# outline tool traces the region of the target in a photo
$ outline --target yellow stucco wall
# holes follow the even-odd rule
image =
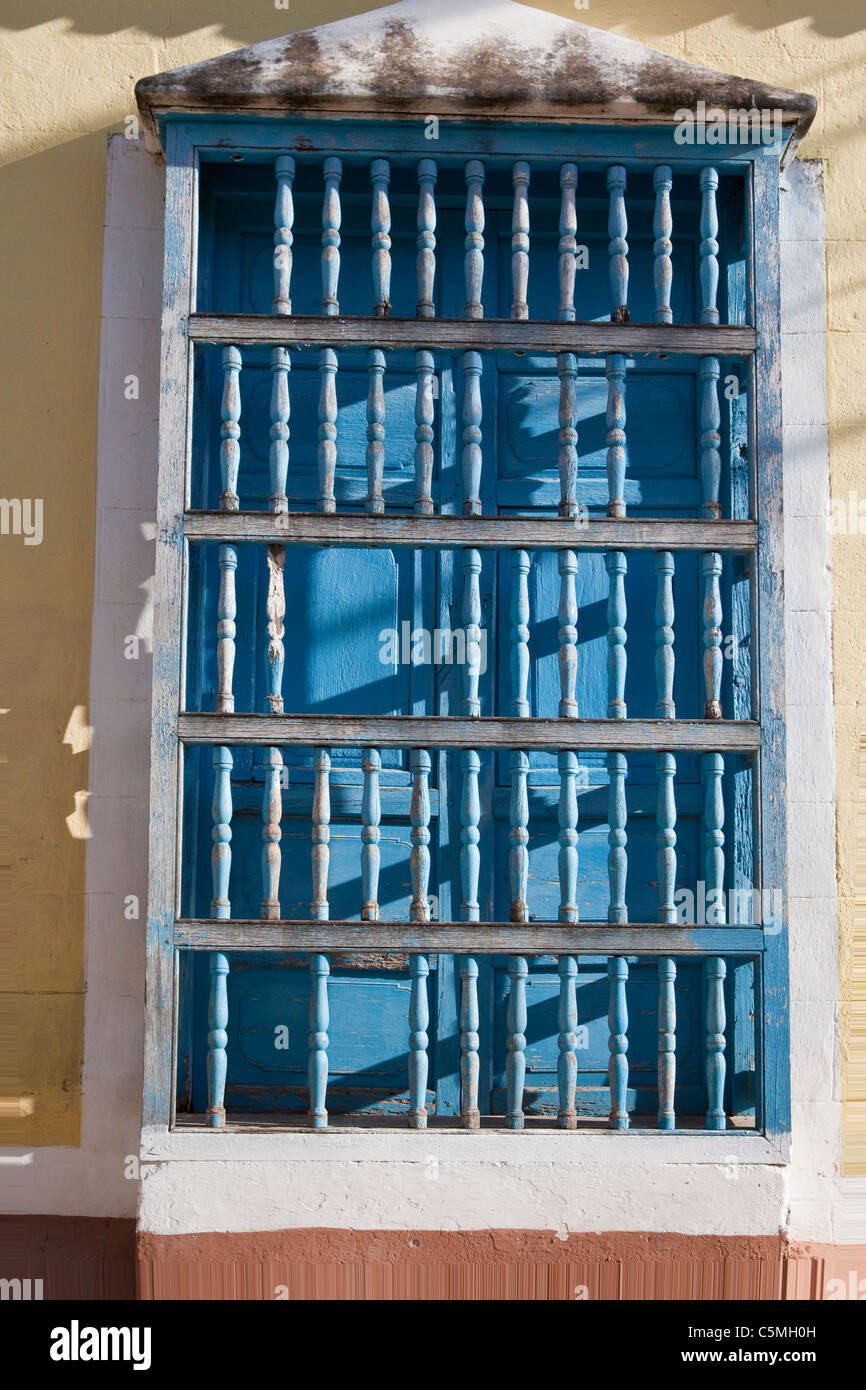
[[[44,542],[27,548],[20,537],[0,537],[4,632],[0,694],[8,804],[2,815],[12,873],[3,913],[10,926],[13,992],[0,996],[0,1035],[12,1039],[12,1065],[0,1074],[0,1093],[10,1099],[2,1139],[34,1145],[78,1142],[83,1008],[84,860],[83,818],[75,794],[87,788],[87,737],[67,733],[70,722],[86,727],[93,557],[100,287],[106,138],[134,109],[132,90],[136,78],[371,8],[368,4],[218,0],[154,0],[134,12],[109,0],[74,0],[58,19],[43,0],[6,0],[0,37],[0,243],[8,279],[0,312],[6,354],[0,384],[2,496],[44,498]],[[866,494],[864,403],[866,391],[866,236],[864,232],[866,37],[862,0],[683,0],[675,6],[656,0],[627,6],[612,0],[591,0],[584,8],[564,0],[540,7],[624,35],[694,62],[816,94],[819,114],[802,153],[824,159],[827,208],[828,350],[832,495]],[[866,1172],[866,1035],[864,1002],[866,921],[861,911],[855,939],[857,873],[866,874],[866,852],[858,850],[858,812],[866,846],[866,783],[859,799],[866,597],[866,537],[835,537],[834,656],[837,715],[838,843],[847,1172]]]

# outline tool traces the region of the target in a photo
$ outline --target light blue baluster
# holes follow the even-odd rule
[[[712,926],[724,925],[726,921],[724,841],[724,803],[723,790],[724,760],[721,754],[704,754],[701,761],[705,787],[704,828],[704,856],[706,903],[706,924]]]
[[[210,1128],[221,1128],[225,1126],[226,1114],[224,1102],[227,1070],[228,1013],[227,978],[229,971],[229,961],[223,953],[213,952],[209,958],[210,984],[208,1011],[208,1028],[207,1078],[208,1090],[207,1123]]]
[[[310,958],[311,991],[309,1009],[309,1034],[308,1038],[309,1054],[308,1072],[309,1092],[309,1124],[312,1129],[327,1128],[328,1114],[326,1106],[328,1077],[329,1013],[328,988],[329,964],[327,957],[320,954],[313,954]]]
[[[609,1005],[608,1020],[610,1056],[608,1070],[610,1097],[609,1127],[616,1130],[629,1129],[629,1119],[627,1107],[627,1095],[629,1070],[627,1057],[628,1045],[628,1016],[626,994],[626,982],[628,978],[628,966],[624,957],[611,957],[608,962],[609,990]]]
[[[410,910],[410,920],[424,922],[430,921],[429,883],[430,871],[430,816],[429,776],[431,768],[431,760],[428,751],[416,749],[410,753],[410,765],[412,777],[412,793],[410,810],[411,832],[410,872],[412,891]]]
[[[281,795],[282,757],[278,748],[262,749],[255,761],[263,769],[262,830],[262,918],[276,921],[280,915],[279,892],[282,799]],[[289,378],[290,354],[286,348],[276,346],[270,354],[271,383],[269,468],[270,472],[270,504],[273,514],[287,513],[288,508],[286,489],[289,458],[290,416]],[[285,547],[269,546],[267,552],[268,590],[266,604],[268,639],[266,670],[266,701],[272,713],[283,713],[282,684],[284,665],[284,633],[285,599],[284,581]],[[291,313],[290,286],[293,209],[292,188],[295,166],[291,156],[281,156],[277,161],[278,190],[275,217],[274,279],[275,284],[274,313]]]
[[[236,601],[235,574],[237,567],[237,551],[232,545],[220,545],[219,550],[220,583],[218,596],[217,653],[218,686],[216,700],[216,713],[234,713],[233,677],[235,660],[236,616],[237,610]]]
[[[627,878],[627,809],[625,787],[627,772],[627,759],[623,753],[607,753],[607,764],[609,779],[609,835],[608,871],[610,890],[608,922],[624,925],[628,921],[625,895]]]
[[[461,838],[460,867],[462,898],[460,913],[462,921],[480,921],[478,890],[480,867],[480,800],[478,779],[481,761],[475,750],[465,750],[461,757],[462,786],[461,791]],[[479,1091],[479,1047],[478,964],[473,957],[464,957],[461,961],[461,1122],[465,1128],[476,1129],[480,1126]],[[468,550],[464,552],[462,617],[466,638],[466,660],[462,709],[465,716],[478,717],[481,711],[479,692],[481,603],[480,598],[481,559],[478,550]]]
[[[272,747],[261,752],[264,779],[262,809],[262,872],[263,892],[261,915],[265,920],[278,920],[280,916],[279,896],[283,761],[279,748]],[[271,510],[276,515],[288,511],[286,491],[289,459],[290,417],[289,375],[291,364],[289,350],[278,346],[271,350],[270,448],[269,453]],[[284,669],[285,567],[285,547],[269,546],[267,552],[268,590],[266,604],[268,640],[266,667],[266,702],[272,714],[283,713],[282,682]],[[293,213],[292,184],[296,166],[291,156],[279,156],[276,165],[278,187],[275,216],[274,289],[273,312],[284,315],[291,314],[290,282],[292,269]]]
[[[511,988],[508,1004],[507,1073],[507,1128],[523,1129],[523,1101],[525,1077],[525,1057],[527,1013],[526,1006],[526,990],[527,962],[521,957],[509,957],[508,966]],[[527,889],[528,865],[528,805],[526,781],[530,762],[524,752],[511,752],[512,784],[510,814],[510,834],[511,846],[509,858],[510,893],[510,921],[523,923],[528,921]]]
[[[475,750],[465,750],[461,758],[462,782],[461,811],[461,841],[460,866],[462,893],[461,917],[466,922],[480,921],[480,907],[478,899],[478,889],[480,865],[479,843],[480,839],[480,806],[478,777],[480,769],[480,758]]]
[[[528,873],[528,813],[527,780],[529,761],[525,752],[511,751],[510,847],[509,866],[511,897],[510,920],[520,922],[528,921],[527,891]],[[528,685],[530,664],[529,645],[529,623],[530,613],[528,589],[529,557],[526,551],[520,550],[512,553],[511,642],[512,712],[517,717],[527,717],[530,711]]]
[[[384,317],[390,313],[391,249],[391,217],[388,193],[390,177],[390,168],[388,160],[380,158],[372,161],[371,172],[373,195],[371,220],[372,238],[372,263],[374,294],[373,316]]]
[[[415,355],[416,388],[415,401],[415,447],[414,458],[415,480],[415,497],[414,510],[416,515],[429,515],[433,514],[432,483],[434,460],[434,358],[431,352],[419,349]]]
[[[558,959],[558,972],[560,980],[558,1008],[558,1045],[559,1051],[557,1063],[558,1091],[558,1127],[571,1131],[577,1128],[577,1116],[575,1104],[577,1076],[577,1063],[576,1054],[578,1021],[576,995],[577,963],[573,957],[565,956]]]
[[[361,920],[374,922],[379,920],[378,886],[380,866],[380,832],[381,808],[379,778],[382,758],[376,749],[364,749],[362,755],[363,781],[362,804],[362,847],[361,858],[362,880],[362,895]]]
[[[276,346],[271,353],[270,446],[269,455],[271,495],[269,499],[272,513],[283,513],[287,511],[286,487],[289,458],[288,442],[290,435],[289,422],[290,414],[289,377],[291,363],[288,349]]]
[[[385,512],[382,489],[385,461],[384,441],[385,437],[385,401],[383,383],[385,364],[385,353],[379,349],[372,349],[368,354],[368,367],[369,385],[367,407],[367,444],[366,453],[367,487],[366,512],[376,516]]]
[[[323,170],[325,185],[322,220],[322,313],[327,316],[337,316],[339,312],[338,289],[340,266],[340,245],[341,207],[339,190],[342,176],[342,163],[339,157],[329,157],[324,160]]]
[[[264,779],[262,806],[262,871],[263,893],[261,912],[263,919],[279,920],[280,912],[279,896],[283,761],[279,747],[261,748],[258,765],[262,767]],[[284,665],[284,641],[285,595],[284,579],[285,547],[269,546],[267,550],[268,591],[266,605],[268,641],[265,669],[266,691],[265,699],[271,714],[283,714],[282,684]]]
[[[481,443],[482,439],[482,411],[480,381],[482,370],[482,360],[479,353],[472,351],[463,354],[462,360],[464,377],[462,474],[463,478],[463,513],[470,516],[481,515],[482,509],[480,494],[482,459]]]
[[[653,248],[654,256],[653,276],[655,295],[655,323],[671,323],[673,318],[670,304],[672,284],[672,234],[673,228],[670,199],[672,184],[672,169],[663,165],[654,169],[653,184],[656,194],[653,226],[655,239]]]
[[[510,882],[510,921],[523,923],[529,920],[527,897],[528,873],[529,812],[527,790],[529,759],[524,751],[512,751],[510,760],[511,770],[509,878]],[[523,1129],[523,1100],[525,1076],[526,987],[527,963],[522,957],[509,957],[508,967],[511,989],[508,1005],[507,1074],[507,1128]],[[524,551],[516,551],[512,557],[511,650],[513,712],[516,717],[527,717],[529,713],[528,687],[529,667],[529,604],[528,589],[529,555]]]
[[[295,174],[295,162],[292,156],[282,155],[277,158],[275,167],[277,188],[274,217],[274,296],[272,304],[272,313],[287,315],[292,313],[291,289],[293,230],[294,212],[292,187]]]
[[[463,714],[472,717],[481,715],[481,707],[479,691],[481,656],[481,625],[482,613],[480,595],[481,558],[478,550],[471,549],[464,551],[463,566],[463,588],[462,617],[466,643],[466,661],[464,672]]]
[[[223,746],[214,746],[212,755],[214,771],[214,785],[212,807],[212,842],[212,873],[213,895],[211,905],[211,917],[217,919],[228,919],[230,915],[229,885],[231,864],[232,810],[231,774],[233,760],[230,748]]]
[[[563,923],[576,923],[580,919],[576,900],[578,877],[578,806],[576,788],[578,765],[577,755],[573,752],[559,752],[558,765],[560,788],[558,809],[559,841],[558,865],[560,889],[560,900],[558,920]]]
[[[718,394],[719,361],[715,357],[702,361],[700,372],[700,400],[701,446],[700,467],[703,498],[701,512],[704,517],[718,519],[721,515],[719,497],[721,471],[720,442],[720,416]],[[722,633],[721,629],[722,615],[720,579],[722,569],[721,556],[713,552],[702,555],[703,594],[703,628],[705,696],[705,719],[721,719]]]
[[[314,750],[314,764],[315,778],[312,817],[312,875],[313,895],[311,905],[311,919],[319,921],[329,921],[328,885],[330,826],[330,799],[329,776],[331,763],[328,751],[321,748]]]
[[[721,475],[720,432],[720,410],[718,394],[718,382],[720,374],[719,360],[713,356],[702,360],[699,372],[700,384],[700,472],[702,491],[701,516],[717,520],[721,515],[719,496]]]
[[[708,552],[702,556],[702,570],[704,591],[703,602],[703,659],[705,694],[704,718],[709,719],[722,719],[721,686],[723,660],[722,645],[722,610],[720,581],[722,570],[721,554]]]
[[[607,449],[606,462],[608,485],[607,513],[609,517],[618,519],[626,516],[626,505],[624,496],[627,462],[626,439],[626,358],[620,354],[613,354],[606,359],[607,397],[606,423],[607,427]]]
[[[577,663],[577,629],[578,609],[576,593],[576,579],[578,566],[576,554],[570,550],[558,552],[558,569],[560,577],[559,623],[558,638],[559,650],[558,654],[560,693],[558,712],[560,717],[578,717],[578,708],[576,693]]]
[[[336,386],[337,358],[333,349],[323,349],[319,354],[320,389],[318,411],[319,418],[317,459],[319,490],[317,508],[320,513],[333,514],[336,509],[334,487],[337,453],[337,409]]]
[[[324,955],[314,954],[310,956],[311,990],[309,1013],[309,1085],[310,1101],[309,1118],[311,1127],[317,1129],[327,1127],[326,1097],[328,1074],[328,1033],[329,1015],[327,982],[330,964]],[[310,917],[319,921],[329,921],[328,884],[330,825],[330,798],[329,785],[330,757],[326,749],[314,749],[315,782],[312,817],[312,874],[313,894]]]
[[[661,922],[675,924],[677,920],[675,901],[676,867],[676,806],[674,780],[676,771],[675,756],[660,752],[657,756],[657,837],[658,917]],[[659,992],[658,1013],[658,1127],[663,1130],[673,1130],[675,1126],[674,1102],[676,1066],[675,1047],[676,1012],[675,991],[676,966],[672,958],[661,958],[658,963]],[[674,718],[672,699],[668,714],[665,693],[672,688],[673,662],[671,653],[670,671],[663,670],[658,681],[659,701],[656,712],[666,717]],[[673,557],[662,551],[657,558],[658,574],[668,582],[673,570]],[[668,632],[673,618],[672,601],[659,598],[656,616],[658,623],[660,608],[668,619]],[[659,563],[666,558],[671,563],[663,568]]]
[[[512,713],[519,718],[529,716],[528,686],[530,665],[529,642],[529,625],[530,613],[528,587],[528,578],[530,563],[528,552],[521,550],[512,552],[511,625],[510,635],[511,646]]]
[[[419,200],[417,218],[417,269],[418,301],[416,312],[417,318],[433,318],[435,314],[433,295],[436,264],[435,249],[436,209],[434,191],[438,167],[433,159],[421,159],[418,164]]]
[[[673,590],[674,558],[671,552],[656,552],[655,564],[657,579],[655,614],[656,636],[655,666],[657,698],[655,710],[656,717],[675,719],[675,707],[673,692],[675,664],[674,645],[674,607]]]
[[[560,383],[558,418],[559,428],[559,442],[558,463],[560,486],[559,517],[573,519],[578,515],[577,496],[578,466],[577,395],[576,387],[577,369],[577,357],[571,353],[563,353],[558,355],[557,366]]]
[[[272,747],[262,750],[262,764],[264,771],[264,780],[262,806],[262,836],[263,844],[261,860],[262,867],[263,897],[261,908],[261,917],[266,920],[278,920],[280,916],[279,885],[281,862],[280,840],[281,836],[282,796],[281,782],[283,763],[279,749]]]
[[[578,167],[573,162],[561,165],[560,175],[561,203],[559,225],[559,299],[558,320],[566,322],[575,322],[574,298],[577,242],[576,190],[578,179]]]
[[[661,958],[658,963],[658,1107],[657,1118],[658,1128],[663,1131],[671,1131],[676,1128],[675,1105],[676,1059],[676,998],[675,993],[676,965],[672,958]]]
[[[676,877],[676,808],[674,780],[676,771],[676,759],[671,753],[658,753],[656,757],[657,775],[657,804],[656,808],[657,836],[658,921],[670,924],[677,923],[677,914],[674,900]]]
[[[511,308],[511,318],[515,320],[525,320],[529,317],[527,293],[529,266],[530,226],[528,191],[530,180],[530,165],[524,161],[517,161],[513,166],[514,199],[512,221],[512,278],[513,300]]]
[[[430,769],[431,765],[430,754],[422,748],[413,748],[410,756],[411,778],[411,850],[409,858],[409,869],[411,880],[411,902],[409,913],[411,922],[430,922]],[[409,1129],[427,1129],[427,1025],[430,1020],[427,1001],[428,956],[410,954],[409,963],[411,986],[409,1003]]]
[[[627,713],[625,700],[627,616],[624,578],[627,570],[626,555],[618,550],[605,553],[605,566],[608,574],[609,586],[607,609],[608,671],[608,718],[625,718]]]
[[[241,410],[240,377],[243,357],[236,347],[230,346],[223,349],[222,358],[223,378],[223,391],[221,403],[221,442],[220,455],[222,492],[220,500],[220,509],[225,512],[236,512],[239,506],[238,489],[238,479],[240,459],[240,423]]]
[[[559,843],[558,865],[560,889],[559,922],[575,923],[580,919],[576,900],[578,877],[578,807],[576,791],[577,755],[573,752],[560,752],[557,759],[560,784],[558,815]],[[570,957],[560,957],[558,964],[560,978],[558,1060],[559,1105],[558,1122],[561,1128],[576,1129],[575,1095],[577,1064],[575,1055],[577,1019],[575,984],[577,972],[576,961]],[[576,700],[573,710],[568,711],[573,718],[577,713]],[[560,616],[562,621],[563,607],[561,603]],[[572,558],[573,552],[564,552]],[[560,714],[564,713],[561,701]]]
[[[527,777],[529,769],[529,759],[525,752],[513,751],[511,755],[510,839],[509,872],[511,901],[510,908],[510,921],[515,922],[525,922],[529,921],[527,898],[528,870],[528,815]]]
[[[625,205],[626,169],[616,164],[607,170],[607,186],[610,195],[608,220],[610,285],[612,306],[610,318],[611,323],[629,322],[627,303],[629,274],[627,232],[627,218]]]
[[[610,885],[609,922],[621,923],[627,922],[625,898],[627,870],[627,813],[625,793],[627,762],[625,754],[609,753],[607,759],[609,778],[609,845],[608,868]],[[609,575],[608,622],[608,718],[625,718],[627,713],[624,694],[626,669],[626,607],[624,583],[627,561],[623,552],[607,552],[604,562]]]
[[[289,458],[289,429],[290,407],[289,386],[290,356],[287,348],[277,347],[271,351],[270,449],[269,454],[271,495],[269,499],[272,512],[278,514],[287,512],[286,484]],[[263,885],[262,916],[268,919],[279,919],[280,838],[282,755],[276,747],[263,751],[260,765],[264,768],[262,873]],[[273,714],[283,713],[282,684],[284,665],[284,641],[285,593],[284,583],[285,547],[269,546],[267,552],[268,587],[266,604],[268,641],[266,667],[266,703]],[[284,294],[278,312],[289,313],[291,306],[288,297],[289,282],[287,276],[283,283]],[[291,185],[289,180],[286,185],[291,217]],[[276,288],[280,298],[280,281],[277,277]],[[288,158],[293,176],[295,163]],[[289,250],[289,272],[291,268],[291,254]]]
[[[701,170],[699,182],[702,196],[700,224],[700,278],[702,298],[701,322],[705,324],[719,324],[719,314],[716,304],[719,279],[719,244],[717,239],[719,227],[716,200],[716,192],[719,182],[718,171],[714,168],[706,167]]]
[[[724,995],[724,983],[726,976],[726,964],[724,958],[708,958],[705,965],[706,985],[706,1067],[708,1107],[706,1118],[706,1129],[714,1131],[726,1130],[726,1118],[724,1106],[724,1091],[726,1074],[725,1047],[726,1013]]]
[[[527,961],[521,956],[509,957],[508,968],[510,987],[507,1008],[506,1127],[511,1130],[520,1130],[524,1128],[523,1103],[526,1061],[525,1057],[527,1018],[526,984],[528,973]]]
[[[460,866],[462,897],[460,913],[462,921],[480,921],[478,889],[480,869],[480,803],[478,779],[481,761],[475,750],[465,750],[461,758],[462,785],[461,792],[461,839]],[[479,1046],[478,965],[473,957],[464,957],[461,961],[461,1122],[465,1128],[476,1129],[480,1126],[479,1094]],[[481,559],[478,550],[469,550],[464,553],[463,569],[464,579],[462,616],[466,639],[467,662],[464,671],[464,692],[462,707],[464,715],[477,718],[481,711],[479,692],[481,603],[480,586]]]
[[[424,955],[414,954],[409,956],[410,990],[409,1021],[409,1110],[408,1123],[410,1128],[418,1130],[427,1128],[427,1114],[426,1101],[428,1066],[428,1038],[429,1010],[427,989],[428,961]]]
[[[281,822],[282,802],[281,794],[282,756],[277,747],[260,750],[264,779],[262,809],[262,918],[275,921],[280,915],[279,895]],[[289,459],[290,415],[289,377],[290,355],[286,348],[277,346],[271,353],[270,443],[269,454],[271,511],[276,514],[287,512],[286,485]],[[285,547],[269,546],[267,552],[268,588],[266,602],[268,641],[266,665],[266,702],[272,714],[283,713],[282,686],[284,663],[284,642],[285,593],[284,582]],[[293,207],[291,185],[294,174],[294,161],[287,155],[277,160],[278,191],[275,218],[275,313],[291,313],[290,288]]]
[[[485,217],[482,191],[485,171],[483,163],[478,160],[469,160],[464,168],[467,187],[467,195],[465,221],[465,275],[466,303],[464,309],[464,316],[471,319],[479,319],[483,317],[481,298],[484,264],[483,258]]]
[[[470,956],[461,959],[460,1032],[461,1062],[461,1121],[464,1128],[477,1130],[480,1126],[480,1111],[478,1103],[479,1083],[479,1033],[480,1019],[478,997],[478,962]]]

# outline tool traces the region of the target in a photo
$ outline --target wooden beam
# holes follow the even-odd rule
[[[564,323],[541,320],[424,320],[399,318],[193,314],[188,320],[188,335],[192,341],[228,345],[312,345],[335,348],[363,347],[491,351],[594,354],[678,354],[747,357],[756,351],[756,335],[753,326],[586,322]]]
[[[524,925],[505,923],[356,923],[340,922],[183,919],[175,923],[175,947],[199,950],[275,951],[292,953],[397,951],[410,953],[572,955],[582,954],[652,956],[760,955],[764,948],[764,931],[756,927],[661,926],[655,923],[613,927],[603,923],[568,925],[541,922]]]
[[[585,518],[573,521],[550,517],[537,518],[385,515],[371,516],[352,514],[224,512],[194,512],[184,515],[183,530],[188,538],[233,544],[243,541],[319,546],[350,545],[366,548],[401,546],[438,549],[457,548],[551,550],[639,550],[752,552],[757,547],[757,526],[753,521],[702,520],[698,519],[664,520]]]
[[[411,748],[494,748],[627,751],[633,750],[727,752],[751,752],[760,746],[760,726],[754,721],[518,718],[485,717],[471,718],[419,716],[289,715],[184,713],[178,716],[178,736],[184,744],[206,744],[333,747],[352,746]]]
[[[167,133],[164,270],[161,339],[162,384],[159,399],[159,485],[157,497],[158,534],[155,547],[155,608],[153,632],[153,693],[150,759],[149,880],[146,938],[147,974],[144,1028],[143,1124],[166,1131],[172,1119],[175,1083],[173,1062],[177,995],[176,960],[171,942],[179,864],[177,832],[178,786],[182,784],[182,751],[173,733],[175,714],[182,700],[179,643],[183,625],[184,555],[176,520],[184,499],[184,464],[189,413],[190,351],[184,332],[184,315],[191,296],[191,268],[194,259],[197,171],[195,152],[177,126]]]

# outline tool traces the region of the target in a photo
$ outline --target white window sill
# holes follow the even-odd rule
[[[141,1162],[158,1164],[168,1161],[341,1161],[395,1163],[457,1162],[590,1164],[594,1163],[737,1164],[785,1164],[788,1160],[786,1145],[753,1132],[730,1130],[718,1133],[687,1131],[666,1134],[641,1132],[470,1131],[438,1129],[410,1131],[403,1127],[370,1129],[343,1127],[324,1131],[284,1130],[269,1133],[202,1129],[142,1131]]]

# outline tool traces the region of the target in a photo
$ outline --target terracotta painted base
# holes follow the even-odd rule
[[[20,1297],[85,1300],[130,1299],[140,1299],[221,1300],[335,1299],[350,1300],[677,1300],[681,1299],[866,1300],[866,1247],[789,1243],[782,1237],[727,1237],[648,1233],[569,1234],[532,1231],[431,1232],[306,1229],[244,1234],[211,1233],[171,1236],[135,1233],[133,1221],[20,1215],[0,1218],[0,1276],[21,1282]]]
[[[795,1254],[783,1237],[728,1237],[635,1233],[569,1234],[536,1231],[417,1232],[303,1229],[269,1233],[170,1235],[138,1234],[139,1296],[144,1299],[439,1300],[548,1300],[809,1299],[822,1297],[823,1257],[816,1249]],[[854,1253],[835,1246],[832,1257],[853,1263]],[[866,1275],[866,1247],[857,1256]]]

